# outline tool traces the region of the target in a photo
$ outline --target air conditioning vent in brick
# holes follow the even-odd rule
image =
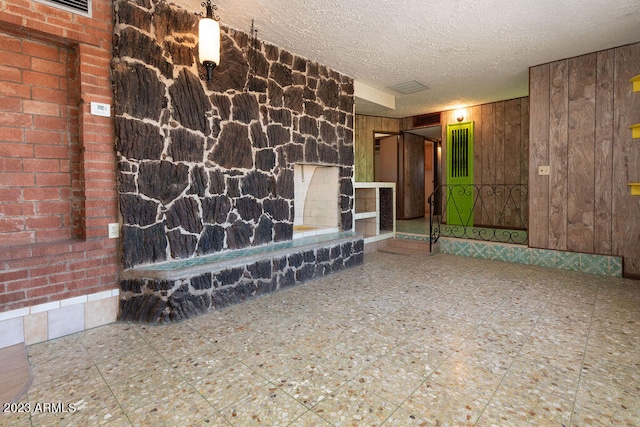
[[[82,14],[87,16],[91,16],[91,0],[35,0],[41,3],[49,5],[53,7],[71,12],[76,13]]]
[[[440,123],[440,112],[436,113],[433,113],[416,116],[412,116],[413,128],[430,126],[439,125]]]

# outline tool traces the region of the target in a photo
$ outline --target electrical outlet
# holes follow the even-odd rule
[[[548,166],[539,166],[538,170],[540,176],[546,176],[550,175],[550,167]]]
[[[108,226],[108,237],[111,238],[118,238],[120,237],[119,228],[119,223],[110,223]]]

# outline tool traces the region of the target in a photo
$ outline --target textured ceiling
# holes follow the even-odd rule
[[[528,95],[528,68],[535,65],[640,41],[640,8],[637,0],[406,0],[402,1],[364,0],[214,0],[223,24],[249,33],[252,18],[258,31],[258,38],[346,74],[366,85],[395,96],[395,108],[391,109],[356,97],[356,113],[393,117],[402,117],[513,98]],[[394,91],[388,87],[414,79],[427,86],[428,90],[406,95]],[[172,0],[177,4],[195,12],[202,11],[201,0]]]

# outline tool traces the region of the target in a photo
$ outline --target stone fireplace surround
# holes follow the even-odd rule
[[[114,86],[118,187],[122,225],[122,273],[119,318],[123,320],[170,321],[184,318],[249,297],[334,271],[326,265],[349,266],[362,262],[360,238],[351,234],[346,241],[318,243],[301,251],[292,247],[284,262],[281,254],[224,271],[211,263],[211,271],[195,276],[185,271],[169,280],[140,276],[135,273],[155,265],[165,264],[230,252],[241,254],[241,250],[292,241],[294,220],[294,163],[334,166],[339,169],[339,230],[346,233],[352,229],[354,197],[353,186],[353,79],[269,44],[250,45],[247,33],[223,27],[221,61],[210,83],[201,78],[205,71],[197,62],[197,15],[162,1],[118,1],[114,2],[114,59],[112,63]],[[314,264],[314,273],[297,273],[301,266]]]

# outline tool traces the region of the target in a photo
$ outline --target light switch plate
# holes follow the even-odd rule
[[[117,238],[120,236],[119,233],[119,224],[117,223],[110,223],[108,226],[108,237],[111,238]]]
[[[91,114],[99,116],[110,117],[110,105],[108,104],[101,103],[95,102],[91,102],[90,107],[91,105]]]
[[[539,166],[538,171],[540,176],[546,176],[550,175],[550,167],[548,166]]]

